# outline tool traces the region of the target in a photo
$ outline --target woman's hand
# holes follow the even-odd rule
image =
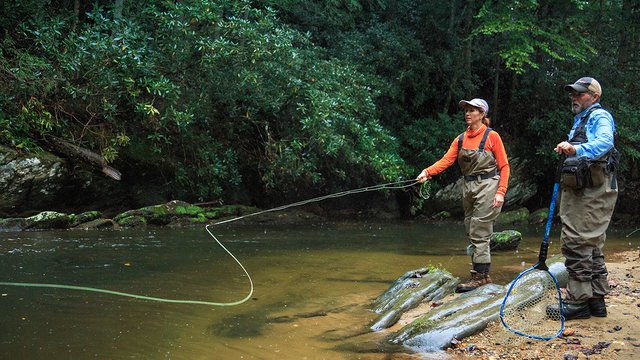
[[[496,208],[501,207],[504,203],[504,196],[501,194],[499,194],[497,193],[494,198],[492,205],[492,208]]]
[[[428,179],[431,179],[431,176],[427,170],[428,169],[424,169],[419,175],[416,179],[418,182],[423,183]]]

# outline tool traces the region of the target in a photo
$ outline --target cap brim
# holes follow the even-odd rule
[[[459,101],[459,106],[461,107],[465,107],[463,106],[467,105],[478,108],[479,107],[473,104],[468,101],[464,100],[460,100],[462,101]]]
[[[583,86],[575,84],[569,84],[571,85],[566,85],[564,88],[564,90],[569,92],[571,91],[584,92],[588,92],[589,90],[589,89]]]

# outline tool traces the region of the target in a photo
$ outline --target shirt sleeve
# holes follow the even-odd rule
[[[488,135],[491,137],[492,148],[491,151],[492,151],[496,160],[497,166],[500,173],[500,178],[497,193],[504,196],[506,194],[508,186],[508,182],[510,175],[510,167],[507,156],[505,148],[500,136],[497,132],[493,131]]]
[[[443,157],[430,166],[426,170],[430,176],[435,175],[443,171],[452,165],[456,161],[458,154],[458,138],[455,138],[450,147]]]
[[[608,111],[602,110],[596,110],[591,115],[587,122],[586,128],[588,142],[581,144],[575,146],[577,156],[586,156],[589,160],[598,159],[608,152],[614,145],[614,137],[615,125],[612,117]]]

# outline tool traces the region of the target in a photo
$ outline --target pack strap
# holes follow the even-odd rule
[[[484,151],[485,145],[488,135],[492,129],[488,127],[484,134],[478,149],[480,151]]]
[[[487,128],[479,145],[478,150],[480,151],[484,151],[486,141],[489,133],[492,129],[491,128]],[[462,144],[464,136],[464,132],[459,135],[458,140],[458,151],[459,153],[462,148]]]
[[[568,141],[571,143],[577,142],[582,143],[587,142],[586,131],[586,126],[587,122],[591,115],[594,111],[600,109],[604,109],[600,104],[594,106],[587,111],[581,118],[579,122],[574,131],[573,137]]]

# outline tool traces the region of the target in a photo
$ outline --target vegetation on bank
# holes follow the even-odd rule
[[[256,212],[255,208],[239,205],[228,205],[213,207],[200,207],[181,201],[172,201],[165,203],[126,211],[111,218],[104,217],[99,211],[90,211],[78,214],[68,214],[51,211],[45,211],[26,218],[0,218],[0,232],[7,231],[22,231],[64,229],[102,229],[125,228],[145,226],[167,226],[174,227],[214,223],[223,219],[228,220],[250,215]]]
[[[640,120],[633,110],[640,106],[640,5],[633,1],[526,0],[515,2],[350,0],[344,1],[289,0],[109,1],[70,1],[24,0],[0,4],[0,143],[27,152],[51,149],[52,139],[61,139],[97,153],[115,168],[153,169],[170,199],[250,203],[265,206],[412,176],[444,153],[452,138],[464,128],[457,106],[459,98],[483,97],[490,101],[492,123],[505,140],[510,155],[528,160],[532,175],[540,184],[550,184],[554,158],[551,147],[566,136],[572,118],[562,86],[584,75],[595,76],[603,86],[603,105],[612,112],[618,125],[617,144],[623,156],[619,178],[633,190],[640,181]],[[438,179],[444,184],[459,174],[454,168]],[[547,204],[544,192],[538,205]]]

